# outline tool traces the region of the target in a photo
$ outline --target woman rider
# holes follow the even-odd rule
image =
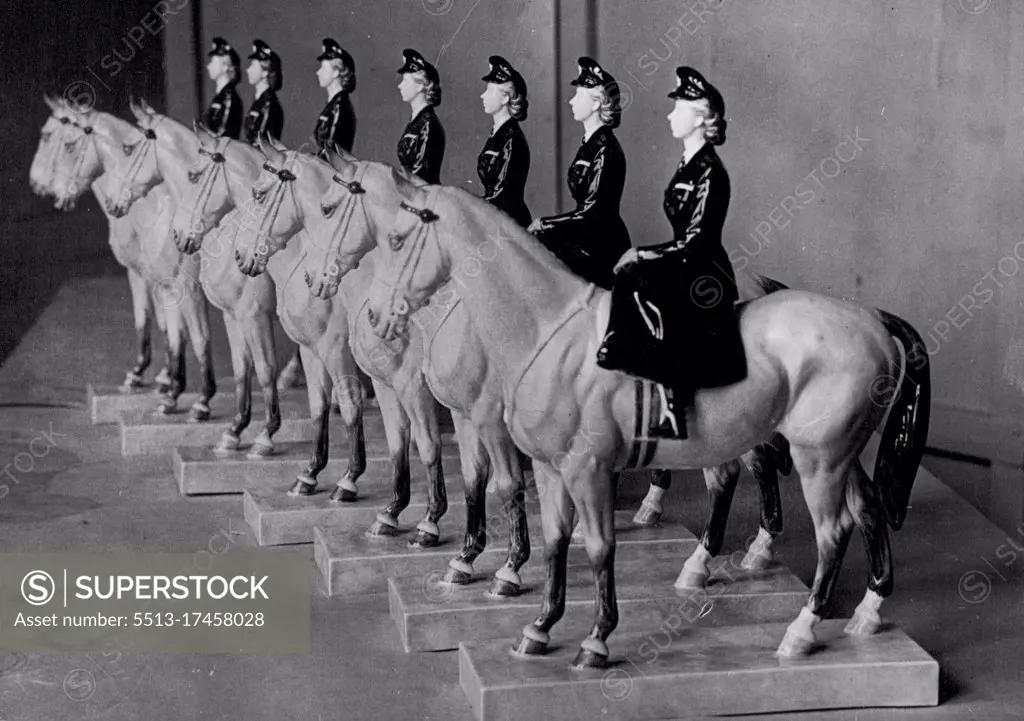
[[[530,165],[530,150],[519,123],[527,117],[528,105],[526,84],[522,77],[504,58],[495,55],[489,58],[490,72],[481,79],[488,84],[481,97],[484,111],[493,118],[493,128],[478,158],[477,172],[484,189],[484,199],[505,212],[524,228],[531,223],[531,215],[524,199],[525,187]]]
[[[678,67],[677,88],[667,95],[676,102],[668,117],[673,136],[682,141],[683,155],[664,193],[664,209],[673,229],[673,241],[629,251],[617,264],[609,326],[596,360],[600,366],[656,381],[668,389],[663,398],[662,422],[652,435],[686,438],[684,411],[697,388],[722,386],[741,381],[746,375],[746,362],[733,305],[738,297],[734,274],[721,238],[730,198],[730,179],[714,148],[727,139],[723,96],[698,72],[691,67]]]
[[[212,47],[208,54],[210,59],[207,65],[207,71],[211,80],[215,82],[216,93],[204,115],[203,122],[208,131],[216,137],[226,137],[236,140],[240,137],[242,126],[243,106],[236,90],[237,84],[241,78],[240,62],[238,54],[224,38],[214,37],[212,43]]]
[[[626,162],[624,154],[612,130],[620,124],[621,112],[619,89],[614,78],[589,57],[579,57],[579,76],[570,83],[578,89],[569,103],[575,119],[583,125],[584,135],[583,140],[568,171],[568,187],[577,207],[573,211],[532,221],[528,229],[577,275],[605,289],[611,289],[613,282],[613,269],[618,258],[631,247],[628,231],[619,214],[620,201],[625,182]]]

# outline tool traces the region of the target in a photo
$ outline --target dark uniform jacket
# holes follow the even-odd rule
[[[625,156],[611,128],[602,125],[581,145],[568,171],[568,188],[577,205],[573,211],[541,219],[541,228],[536,232],[537,237],[578,275],[602,288],[611,289],[613,282],[613,268],[618,260],[631,246],[628,230],[620,216],[620,203],[626,176],[626,161]]]
[[[248,113],[245,120],[245,128],[246,140],[251,144],[255,144],[261,130],[265,130],[273,139],[280,139],[283,128],[284,116],[283,111],[274,91],[268,88],[255,100]]]
[[[721,237],[730,199],[730,179],[713,146],[707,143],[686,163],[681,161],[664,193],[664,209],[673,229],[673,240],[665,244],[638,249],[639,262],[626,268],[616,278],[610,327],[618,337],[614,346],[630,355],[626,363],[614,363],[618,368],[671,386],[712,387],[735,382],[745,377],[746,365],[734,307],[738,296],[734,273]]]
[[[353,107],[348,93],[344,91],[338,91],[329,101],[318,117],[314,132],[314,137],[321,151],[335,143],[346,151],[351,152],[353,145],[356,123]]]
[[[229,83],[216,94],[204,115],[204,124],[211,133],[217,137],[225,136],[235,140],[239,139],[242,129],[243,109],[242,102],[237,92],[235,83]]]
[[[488,138],[478,158],[477,172],[484,189],[484,199],[504,211],[525,228],[530,224],[532,218],[524,200],[525,186],[530,166],[530,152],[528,144],[518,122],[509,118]]]
[[[432,184],[440,184],[440,171],[445,149],[445,134],[442,126],[434,111],[433,106],[427,106],[420,111],[407,126],[398,144],[397,151],[399,162],[409,172]]]

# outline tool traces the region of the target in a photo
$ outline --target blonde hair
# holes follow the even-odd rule
[[[700,108],[701,115],[704,119],[703,127],[705,140],[710,144],[716,146],[724,144],[726,140],[726,136],[727,122],[721,114],[713,112],[707,99],[702,99],[695,104]]]
[[[510,81],[500,84],[501,89],[506,95],[508,99],[508,107],[511,118],[517,121],[522,121],[527,119],[528,113],[528,100],[526,96],[517,92],[513,83]]]
[[[329,61],[330,66],[339,72],[339,81],[343,92],[350,93],[355,90],[356,84],[356,76],[354,68],[347,68],[340,58],[334,58]]]
[[[420,82],[423,88],[424,99],[429,106],[440,106],[442,99],[442,93],[440,84],[432,82],[426,75],[425,71],[419,71],[412,73],[419,83]]]
[[[620,124],[622,111],[619,91],[617,83],[613,82],[609,85],[601,86],[593,89],[600,92],[600,105],[598,111],[601,122],[611,128],[617,128]]]

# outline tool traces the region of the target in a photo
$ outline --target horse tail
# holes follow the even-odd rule
[[[770,442],[762,445],[761,449],[766,459],[770,459],[775,467],[783,476],[787,476],[792,472],[793,464],[788,440],[779,433],[774,433]],[[789,290],[788,286],[776,280],[757,273],[750,273],[752,277],[765,295],[769,295],[780,290]]]
[[[895,391],[878,448],[873,478],[880,491],[882,507],[888,525],[894,530],[899,530],[904,522],[912,489],[928,436],[931,400],[930,360],[924,342],[914,327],[900,317],[882,310],[877,310],[879,318],[888,333],[903,346],[904,359],[901,363],[900,378],[889,392]]]

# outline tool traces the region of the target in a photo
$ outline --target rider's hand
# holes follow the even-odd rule
[[[631,248],[620,257],[613,270],[613,274],[618,274],[623,270],[639,262],[640,259],[637,248]]]

